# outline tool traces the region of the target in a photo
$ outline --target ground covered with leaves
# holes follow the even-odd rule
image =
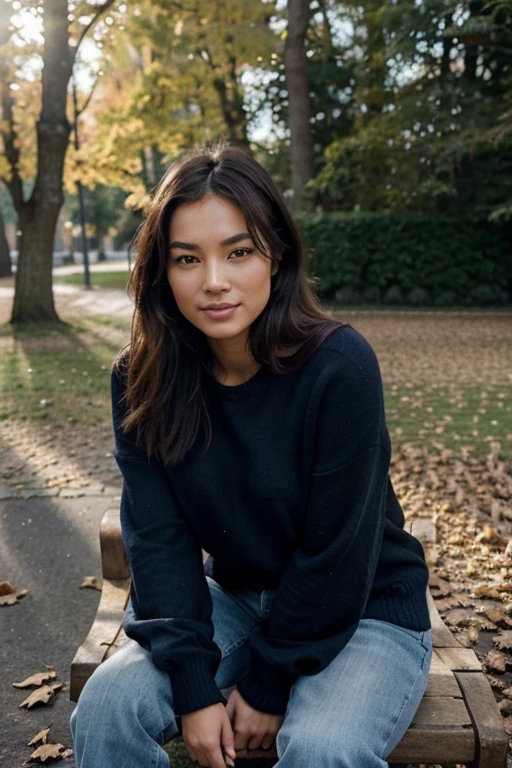
[[[394,451],[390,475],[407,517],[426,517],[434,521],[437,536],[428,553],[440,613],[465,646],[474,648],[483,663],[501,709],[507,729],[512,736],[512,462],[512,313],[364,312],[352,310],[335,315],[361,332],[373,345],[380,362],[384,383],[387,419]],[[71,324],[61,331],[16,333],[4,325],[0,333],[0,498],[29,498],[118,492],[121,482],[112,454],[109,394],[109,371],[112,358],[129,337],[128,319],[89,315],[68,317]],[[190,765],[179,744],[174,753],[181,766]]]

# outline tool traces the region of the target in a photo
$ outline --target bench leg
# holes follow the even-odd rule
[[[475,735],[475,757],[471,768],[506,768],[508,745],[508,739],[490,684],[481,672],[454,672],[474,727]]]

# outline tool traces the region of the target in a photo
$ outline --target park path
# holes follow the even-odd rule
[[[96,289],[87,290],[77,286],[55,283],[54,288],[54,299],[57,312],[62,319],[68,320],[85,316],[101,315],[129,319],[133,311],[133,305],[125,292],[120,290]],[[14,296],[14,288],[9,285],[0,285],[0,324],[7,323],[10,318]]]

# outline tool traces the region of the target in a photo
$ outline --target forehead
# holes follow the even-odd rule
[[[181,205],[172,215],[170,223],[170,231],[171,239],[186,239],[181,236],[188,232],[188,238],[193,234],[194,242],[198,242],[201,237],[210,239],[216,235],[221,239],[230,235],[247,230],[245,219],[241,210],[230,202],[217,196],[213,196],[202,200]]]

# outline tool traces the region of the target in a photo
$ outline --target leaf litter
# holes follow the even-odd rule
[[[4,581],[0,583],[0,606],[8,606],[17,604],[19,600],[28,594],[28,590],[17,590],[10,582]]]

